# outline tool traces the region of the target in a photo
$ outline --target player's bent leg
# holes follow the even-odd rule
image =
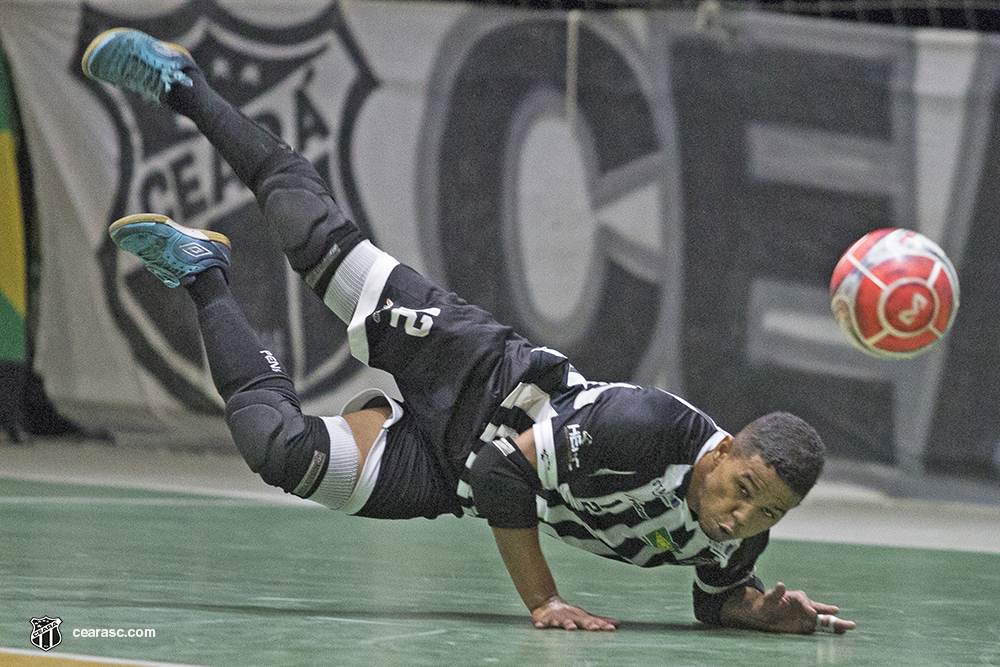
[[[114,223],[108,233],[119,248],[136,255],[150,271],[169,287],[184,286],[193,300],[215,387],[226,404],[226,417],[235,443],[251,469],[269,484],[336,509],[342,508],[353,495],[359,471],[366,469],[366,459],[384,427],[398,419],[403,411],[384,395],[377,406],[349,404],[347,416],[321,417],[303,415],[293,382],[282,369],[276,358],[263,345],[236,302],[228,285],[230,240],[218,233],[186,227],[158,214],[133,214]]]
[[[347,403],[340,417],[314,417],[300,414],[296,404],[273,390],[251,390],[236,393],[227,405],[226,416],[235,442],[250,468],[261,476],[264,481],[296,495],[348,514],[382,519],[433,518],[442,514],[461,512],[450,477],[443,471],[435,454],[412,415],[405,412],[402,405],[378,390],[365,391]]]
[[[267,387],[237,392],[226,403],[226,420],[236,445],[251,470],[259,474],[265,482],[301,497],[306,497],[313,492],[331,462],[330,432],[321,418],[302,415],[297,404],[282,393]],[[357,467],[356,448],[353,460],[345,462],[348,474],[342,475],[349,494]],[[342,456],[346,448],[338,448],[337,453]],[[334,468],[344,461],[338,461]]]
[[[319,417],[302,414],[296,400],[277,388],[252,388],[236,393],[226,404],[226,418],[235,443],[251,470],[259,474],[266,483],[333,509],[351,513],[359,511],[368,501],[379,475],[388,429],[403,416],[403,407],[377,390],[366,392],[349,402],[342,416]]]

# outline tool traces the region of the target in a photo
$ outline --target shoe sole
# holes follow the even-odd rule
[[[142,32],[129,28],[114,28],[101,33],[92,40],[83,54],[81,61],[81,67],[85,75],[89,78],[100,81],[100,79],[90,71],[89,63],[93,55],[111,38],[118,33],[127,32]],[[183,53],[193,60],[190,52],[185,48],[174,43],[166,42],[161,42]]]
[[[186,236],[200,240],[220,243],[231,249],[230,240],[223,234],[216,232],[186,227],[177,223],[165,215],[153,214],[133,214],[118,220],[109,227],[109,233],[113,238],[116,231],[124,227],[137,224],[150,223],[166,225]]]

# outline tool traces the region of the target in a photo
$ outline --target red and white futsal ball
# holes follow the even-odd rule
[[[853,345],[866,354],[882,358],[909,358],[923,353],[948,332],[954,321],[959,305],[959,284],[955,268],[939,246],[923,235],[906,229],[882,229],[867,234],[852,245],[839,260],[832,275],[830,287],[831,305],[836,321],[848,335]]]

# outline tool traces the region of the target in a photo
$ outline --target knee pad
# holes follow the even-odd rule
[[[227,402],[226,419],[235,444],[252,471],[258,473],[265,482],[296,495],[305,496],[312,492],[325,470],[329,455],[329,438],[320,418],[304,416],[297,405],[277,392],[265,389],[257,389],[237,393]]]
[[[295,187],[294,181],[303,179],[288,175],[280,188],[269,191],[264,200],[264,216],[277,235],[282,248],[291,266],[319,296],[323,297],[336,270],[354,247],[364,240],[360,230],[346,218],[329,193],[316,191],[309,182],[303,182],[301,187]]]
[[[267,180],[261,199],[265,219],[278,238],[279,242],[293,269],[304,276],[323,262],[324,268],[342,258],[363,238],[357,226],[347,218],[329,193],[303,176],[295,174],[279,174]]]
[[[280,246],[287,256],[293,268],[298,271],[306,269],[320,260],[325,250],[325,232],[322,228],[329,213],[328,207],[321,195],[302,188],[286,187],[268,192],[263,202],[263,210],[265,219],[278,238]]]

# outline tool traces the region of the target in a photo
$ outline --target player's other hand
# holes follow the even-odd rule
[[[552,628],[571,630],[606,631],[613,631],[620,624],[619,620],[593,615],[578,607],[573,606],[567,603],[559,596],[553,596],[540,606],[533,610],[531,614],[535,627],[539,629]]]
[[[838,607],[811,600],[802,590],[788,591],[783,583],[779,582],[773,590],[767,592],[764,596],[760,610],[762,614],[766,618],[769,629],[775,632],[782,632],[808,634],[818,631],[841,634],[855,628],[855,622],[838,618],[834,615],[840,611]]]

